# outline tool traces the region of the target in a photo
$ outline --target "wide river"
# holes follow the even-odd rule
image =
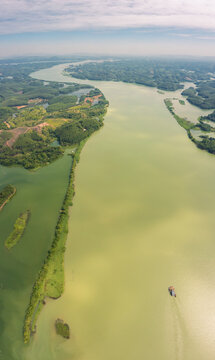
[[[1,359],[12,360],[131,360],[214,360],[215,350],[215,262],[214,258],[215,248],[215,157],[196,148],[164,106],[163,99],[169,96],[179,96],[179,92],[160,94],[155,89],[131,84],[74,80],[62,74],[64,64],[32,74],[36,79],[90,83],[100,88],[110,103],[104,127],[90,138],[82,151],[81,160],[76,170],[76,195],[70,212],[69,233],[65,258],[65,292],[58,301],[49,300],[40,315],[35,336],[29,346],[22,345],[21,334],[23,315],[36,271],[42,262],[50,242],[66,183],[70,160],[68,156],[43,169],[33,173],[20,169],[0,168],[0,184],[9,182],[18,186],[17,195],[3,211],[0,217],[1,234],[7,234],[15,218],[16,209],[23,200],[26,208],[31,205],[35,207],[35,219],[29,227],[22,241],[9,255],[2,248],[1,255],[5,279],[2,288],[4,330],[0,346],[5,355]],[[71,340],[65,340],[55,334],[54,320],[61,318],[70,324]],[[177,299],[169,297],[167,289],[169,285],[174,285],[177,293]],[[187,116],[191,118],[198,109],[186,103]]]

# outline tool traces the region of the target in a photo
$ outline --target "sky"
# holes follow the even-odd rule
[[[215,0],[209,0],[72,0],[1,0],[0,7],[0,57],[28,55],[68,55],[77,54],[122,55],[172,55],[215,56]]]

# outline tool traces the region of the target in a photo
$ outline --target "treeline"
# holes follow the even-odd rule
[[[57,111],[65,110],[71,107],[76,104],[78,99],[77,96],[69,96],[61,95],[51,99],[49,102],[49,106],[47,108],[47,112],[49,113]]]
[[[204,120],[202,121],[207,120],[214,122],[215,122],[215,111],[213,111],[213,112],[209,114],[206,116],[201,116],[201,120]]]
[[[60,210],[54,237],[51,248],[48,252],[48,254],[34,284],[30,298],[29,304],[25,314],[24,325],[23,330],[24,342],[28,343],[32,334],[35,332],[36,321],[40,311],[41,311],[46,296],[54,298],[60,297],[64,288],[64,259],[65,247],[68,230],[68,210],[72,203],[72,199],[74,195],[74,173],[76,164],[79,160],[80,151],[84,145],[84,141],[82,141],[76,151],[72,156],[72,163],[68,185],[61,209]]]
[[[187,96],[187,100],[192,104],[197,106],[203,109],[214,109],[215,107],[215,80],[211,80],[209,81],[199,82],[196,88],[191,87],[187,89],[182,92],[182,95]]]
[[[170,112],[179,124],[179,125],[185,129],[190,140],[194,142],[198,148],[208,151],[210,153],[215,154],[215,139],[206,135],[202,135],[200,136],[201,140],[198,140],[192,135],[191,130],[201,130],[207,132],[208,130],[208,132],[213,130],[210,125],[206,124],[200,119],[199,123],[195,124],[185,119],[180,117],[176,114],[175,113],[173,105],[171,100],[169,99],[165,99],[164,101],[166,106]]]
[[[75,77],[82,79],[116,81],[120,81],[141,84],[148,86],[156,87],[162,90],[172,91],[183,88],[183,82],[187,81],[194,82],[201,80],[210,80],[210,73],[215,73],[215,67],[214,62],[204,61],[174,60],[147,58],[131,59],[115,61],[107,61],[100,63],[87,63],[77,66],[71,66],[65,70]]]
[[[16,192],[16,188],[13,185],[9,184],[5,186],[0,192],[0,210],[2,210],[3,206],[9,201]]]
[[[191,132],[189,130],[188,133],[188,137],[195,143],[197,147],[203,150],[205,150],[212,154],[215,154],[215,140],[214,138],[203,135],[201,136],[202,140],[198,140],[192,136]]]
[[[164,99],[164,102],[167,108],[173,116],[180,126],[184,128],[186,130],[188,130],[195,127],[195,125],[191,122],[177,115],[175,112],[172,101],[169,99]]]
[[[66,124],[57,129],[56,130],[56,134],[57,138],[61,145],[63,145],[63,146],[76,144],[81,141],[85,139],[94,132],[100,128],[103,124],[103,123],[99,118],[98,120],[93,118],[87,118],[76,122],[68,124]]]
[[[29,131],[28,133],[20,135],[15,144],[11,148],[7,146],[0,146],[0,164],[7,166],[12,166],[17,165],[22,166],[27,169],[32,169],[49,164],[59,158],[64,152],[62,148],[58,146],[50,146],[50,139],[47,139],[40,135],[35,131]]]

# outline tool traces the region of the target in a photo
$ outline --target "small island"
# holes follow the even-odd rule
[[[8,203],[15,194],[16,192],[16,188],[12,185],[8,184],[10,185],[6,185],[0,193],[0,211],[2,210],[4,206]]]
[[[185,101],[180,99],[179,98],[179,102],[181,105],[185,105]]]
[[[68,324],[66,323],[61,319],[57,319],[55,322],[55,325],[56,333],[66,339],[69,339],[70,337],[70,329]]]
[[[16,245],[19,240],[23,234],[26,227],[29,219],[30,217],[30,211],[28,210],[20,214],[16,221],[14,225],[13,230],[5,242],[5,247],[9,250]]]

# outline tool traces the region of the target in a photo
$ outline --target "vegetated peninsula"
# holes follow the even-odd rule
[[[55,325],[56,333],[66,339],[69,339],[70,337],[70,329],[68,324],[66,323],[61,319],[57,319],[55,322]]]
[[[215,138],[207,134],[215,133],[215,128],[206,123],[203,121],[208,120],[213,121],[214,113],[207,115],[209,116],[200,117],[198,120],[200,121],[196,124],[195,124],[181,117],[176,114],[171,99],[165,99],[164,101],[167,108],[182,128],[183,127],[186,131],[188,136],[192,142],[194,142],[197,147],[210,153],[215,154]],[[203,134],[196,138],[192,133],[192,131],[196,132],[196,130],[201,132]]]
[[[86,141],[86,139],[80,142],[74,153],[71,154],[72,162],[68,185],[61,209],[59,213],[58,221],[56,226],[55,233],[51,248],[48,252],[48,254],[34,284],[30,298],[29,304],[25,315],[23,331],[24,342],[28,343],[32,334],[36,331],[36,322],[43,305],[45,305],[45,298],[48,297],[53,299],[57,299],[62,295],[64,288],[64,256],[68,230],[68,212],[69,208],[72,204],[72,199],[74,195],[74,173],[76,164],[79,160],[80,152]]]
[[[192,104],[197,106],[203,109],[214,109],[215,107],[215,80],[210,80],[206,81],[198,81],[196,84],[196,88],[192,87],[190,87],[182,92],[182,95],[186,96],[188,101]]]
[[[28,210],[20,214],[15,223],[12,232],[6,240],[5,243],[5,247],[9,250],[17,244],[24,232],[27,225],[28,221],[30,217],[30,210]]]
[[[16,188],[12,185],[9,184],[5,186],[0,192],[0,212],[6,204],[10,201],[15,194],[16,192]]]

